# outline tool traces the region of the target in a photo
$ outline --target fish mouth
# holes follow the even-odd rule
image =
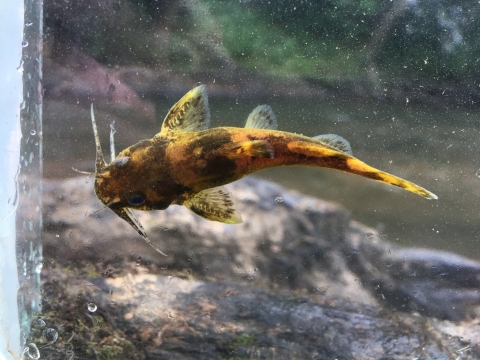
[[[88,216],[92,216],[98,213],[107,208],[112,208],[112,205],[114,205],[119,202],[117,199],[115,199],[111,201],[106,203],[102,201],[104,204],[104,206],[98,210],[95,211]]]
[[[102,198],[101,200],[104,205],[105,205],[104,208],[108,208],[107,207],[112,209],[119,208],[116,205],[120,203],[121,201],[120,197],[116,197],[112,199],[110,198]]]

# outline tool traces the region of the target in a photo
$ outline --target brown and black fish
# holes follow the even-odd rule
[[[97,153],[95,180],[95,193],[102,202],[128,223],[153,247],[142,226],[131,209],[146,210],[163,210],[173,204],[183,205],[205,219],[233,224],[242,222],[241,217],[235,208],[229,192],[222,186],[259,170],[279,166],[302,165],[325,167],[355,174],[399,187],[429,199],[437,199],[436,195],[415,184],[374,168],[353,157],[349,143],[340,136],[329,134],[312,138],[292,133],[276,130],[277,123],[273,111],[266,105],[258,106],[248,117],[245,128],[223,127],[209,129],[210,116],[205,84],[191,90],[171,108],[164,121],[160,132],[151,139],[141,141],[124,150],[113,160],[113,130],[111,135],[112,161],[108,166],[104,161],[92,108],[92,117]]]

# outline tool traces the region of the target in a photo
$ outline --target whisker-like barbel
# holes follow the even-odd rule
[[[73,167],[71,167],[71,169],[78,173],[88,175],[95,175],[95,172],[89,172],[80,170]]]
[[[91,105],[91,117],[93,128],[95,140],[96,148],[96,173],[100,172],[106,165],[104,159],[100,141],[98,133],[97,126],[94,115],[93,102]]]

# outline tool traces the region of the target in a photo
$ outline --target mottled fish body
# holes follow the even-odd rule
[[[352,156],[350,145],[344,138],[332,134],[322,135],[312,138],[297,134],[276,130],[276,118],[270,107],[263,105],[256,108],[248,118],[245,128],[221,127],[208,129],[210,118],[205,85],[193,89],[172,107],[165,119],[160,132],[154,138],[142,141],[124,150],[108,165],[104,162],[92,109],[92,118],[97,149],[97,161],[95,181],[95,191],[99,199],[119,216],[131,224],[143,238],[151,244],[143,228],[131,209],[148,210],[162,210],[173,204],[183,205],[206,219],[228,223],[240,223],[241,219],[228,191],[222,186],[257,171],[273,167],[299,165],[325,167],[354,174],[399,187],[429,199],[437,199],[436,195],[421,187],[408,181],[374,168]]]

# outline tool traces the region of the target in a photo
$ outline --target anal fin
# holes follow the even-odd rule
[[[196,214],[208,220],[221,222],[229,224],[236,224],[242,222],[241,216],[236,209],[231,198],[231,194],[223,187],[215,187],[215,188],[204,190],[196,194],[192,197],[184,202],[183,205]]]
[[[253,140],[249,141],[244,141],[228,143],[223,145],[217,151],[224,156],[228,158],[234,160],[246,156],[265,158],[274,158],[274,150],[270,144],[267,140]]]

